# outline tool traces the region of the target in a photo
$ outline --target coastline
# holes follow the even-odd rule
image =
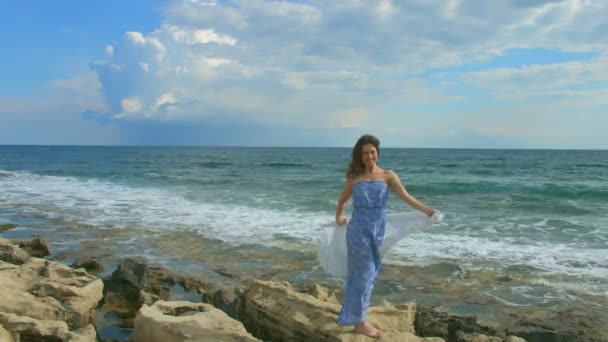
[[[316,293],[316,300],[332,298],[331,302],[339,308],[340,286],[326,281],[315,282],[312,276],[302,280],[298,268],[303,266],[285,262],[274,270],[267,268],[246,272],[237,265],[236,261],[262,257],[259,250],[240,250],[227,262],[220,263],[212,258],[213,250],[201,254],[201,259],[205,259],[206,272],[194,274],[160,266],[153,261],[142,258],[132,259],[103,257],[102,249],[95,251],[86,244],[70,253],[52,253],[48,259],[62,259],[67,264],[84,257],[96,258],[104,269],[98,276],[104,283],[104,304],[96,310],[94,324],[101,340],[129,340],[133,335],[132,325],[133,313],[140,309],[141,305],[134,297],[140,297],[141,288],[123,298],[117,302],[137,302],[138,308],[121,309],[107,295],[110,281],[125,263],[135,265],[140,270],[155,274],[162,274],[161,279],[172,279],[151,292],[151,305],[156,299],[171,300],[186,300],[196,303],[205,302],[213,304],[229,316],[234,317],[239,298],[242,303],[246,299],[238,294],[253,284],[259,284],[263,289],[281,287],[283,304],[274,305],[290,305],[294,295],[298,293],[303,294]],[[419,328],[413,331],[416,335],[440,337],[447,341],[456,341],[455,332],[451,335],[437,332],[442,330],[424,330],[425,322],[442,322],[446,330],[450,322],[458,321],[468,322],[477,328],[464,328],[463,332],[485,333],[505,341],[510,334],[526,337],[530,341],[605,341],[608,337],[601,329],[602,318],[593,308],[554,312],[545,308],[533,308],[529,310],[503,310],[509,307],[487,296],[479,295],[474,305],[485,306],[495,311],[502,305],[502,314],[512,319],[513,325],[502,325],[469,317],[450,315],[445,312],[450,303],[440,300],[441,305],[430,308],[420,304],[409,303],[419,314],[411,323]],[[396,304],[386,304],[385,300],[392,297],[377,294],[372,304],[376,307],[406,305],[404,301],[391,301]],[[385,272],[396,275],[406,269],[395,266],[387,266]],[[412,284],[412,269],[404,274],[404,284]],[[455,297],[462,296],[458,286],[453,286],[451,295]],[[93,243],[111,243],[107,237],[101,241],[92,239]],[[255,330],[256,323],[247,323],[248,330]],[[188,240],[173,240],[172,246]],[[387,283],[379,282],[379,293]],[[324,324],[336,324],[330,318]],[[402,289],[402,294],[410,291],[407,287]],[[486,274],[486,278],[491,279],[495,276]],[[270,254],[276,254],[279,250],[272,250]],[[277,258],[286,257],[283,252]],[[277,297],[276,292],[268,297]],[[462,335],[459,340],[467,341]],[[339,330],[338,335],[347,331]],[[266,310],[274,310],[272,305]],[[283,328],[286,332],[292,328]],[[464,300],[471,302],[471,297]]]

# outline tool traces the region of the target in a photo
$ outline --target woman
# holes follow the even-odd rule
[[[380,336],[380,331],[365,321],[372,290],[380,265],[379,247],[383,243],[387,211],[388,188],[392,188],[400,198],[412,207],[431,217],[436,211],[413,198],[404,188],[395,172],[382,169],[376,164],[380,153],[379,140],[371,135],[363,135],[357,142],[352,151],[352,157],[348,167],[346,184],[337,204],[336,213],[336,224],[343,225],[347,222],[343,214],[344,207],[352,193],[354,210],[346,231],[348,272],[343,304],[339,317],[339,325],[354,325],[354,331],[372,337]]]

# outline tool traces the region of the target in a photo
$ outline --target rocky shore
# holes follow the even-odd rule
[[[145,260],[123,259],[110,276],[100,279],[95,276],[102,268],[101,263],[91,259],[82,259],[69,266],[57,261],[43,259],[50,254],[42,236],[28,241],[16,241],[0,238],[0,341],[136,341],[140,342],[171,341],[366,341],[372,339],[352,333],[352,328],[337,326],[337,315],[340,309],[341,289],[332,289],[313,283],[304,288],[294,288],[290,283],[255,279],[244,281],[234,280],[234,286],[219,285],[214,282],[175,274],[168,270],[147,264]],[[577,331],[560,331],[530,321],[518,331],[513,331],[480,325],[474,317],[456,317],[411,303],[384,303],[369,309],[369,321],[384,331],[379,341],[490,341],[494,342],[543,341],[602,341],[588,327],[580,326]]]

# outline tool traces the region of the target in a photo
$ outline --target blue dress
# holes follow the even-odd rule
[[[347,247],[347,264],[348,272],[342,309],[339,316],[339,325],[353,325],[365,321],[373,286],[381,264],[381,258],[379,250],[384,238],[387,214],[388,186],[384,181],[361,181],[353,185],[352,192],[352,199],[354,208],[352,217],[348,224],[346,233]]]

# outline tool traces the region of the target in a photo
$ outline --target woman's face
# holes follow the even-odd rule
[[[378,157],[378,153],[376,147],[372,144],[365,144],[362,148],[362,161],[365,166],[370,167],[374,165],[377,161]]]

